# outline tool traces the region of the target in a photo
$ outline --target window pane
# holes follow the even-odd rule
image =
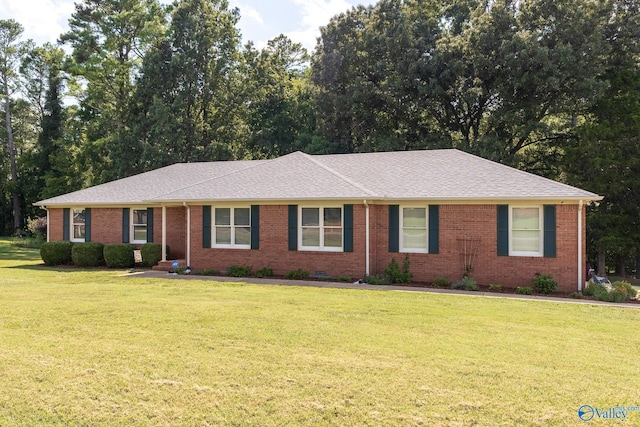
[[[315,226],[320,226],[319,219],[319,208],[302,208],[302,227]]]
[[[342,228],[324,228],[324,247],[342,247]]]
[[[85,237],[85,225],[74,225],[73,228],[73,238],[76,239],[84,239]]]
[[[540,227],[539,222],[539,208],[514,208],[512,215],[512,229],[529,230],[539,230]]]
[[[134,225],[134,240],[137,241],[146,241],[147,237],[147,229],[146,225],[140,226],[136,225],[135,227]]]
[[[218,244],[227,244],[227,245],[231,244],[231,227],[217,227],[215,228],[216,236],[215,243]]]
[[[317,228],[302,228],[302,246],[306,246],[317,247],[320,245],[320,230]]]
[[[403,208],[403,227],[413,227],[426,228],[426,208]]]
[[[248,208],[236,208],[234,211],[234,225],[247,226],[251,225],[250,224],[250,209]]]
[[[238,245],[250,245],[251,243],[251,235],[250,228],[248,227],[236,227],[235,230],[235,244]]]
[[[413,229],[409,228],[403,230],[403,247],[406,249],[427,249],[427,234],[425,229]]]
[[[133,224],[144,225],[148,224],[147,223],[147,211],[145,210],[133,210]]]
[[[74,210],[73,213],[73,224],[84,224],[85,222],[85,211],[83,210]]]
[[[215,225],[231,225],[230,218],[230,208],[216,208],[215,211]]]
[[[338,227],[342,225],[342,215],[341,208],[324,208],[324,226],[330,226],[334,227],[338,226]]]
[[[513,251],[539,252],[540,248],[540,231],[518,231],[514,230],[512,233],[512,237]]]

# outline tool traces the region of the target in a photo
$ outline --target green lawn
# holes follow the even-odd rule
[[[122,277],[123,271],[81,271],[36,267],[38,252],[10,247],[6,240],[0,240],[0,425],[24,426],[247,425],[495,426],[502,425],[583,425],[576,412],[583,403],[606,408],[618,405],[640,406],[640,333],[640,309],[402,292],[366,291],[221,283],[212,281],[162,280]],[[640,412],[631,412],[626,424],[640,426]]]

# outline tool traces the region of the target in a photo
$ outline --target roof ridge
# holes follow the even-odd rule
[[[333,169],[322,163],[317,159],[313,156],[300,151],[295,152],[299,153],[317,165],[329,172],[333,174],[340,179],[349,184],[368,194],[372,197],[385,197],[376,194],[372,191],[360,184],[346,177],[340,173]]]

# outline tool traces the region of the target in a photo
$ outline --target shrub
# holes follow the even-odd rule
[[[431,286],[436,287],[445,287],[449,286],[450,283],[448,279],[443,277],[436,277],[431,284]]]
[[[300,280],[307,279],[311,276],[309,272],[299,268],[299,269],[292,270],[288,272],[285,274],[285,278],[291,280]]]
[[[451,284],[451,288],[454,289],[461,289],[469,291],[476,291],[480,290],[474,278],[467,276],[465,276],[460,280]]]
[[[43,243],[40,249],[40,254],[42,259],[45,264],[51,266],[55,265],[68,264],[72,263],[72,243],[67,241],[58,241],[56,242],[47,242]]]
[[[391,282],[389,278],[387,276],[379,274],[375,274],[377,275],[367,276],[365,278],[365,283],[373,285],[389,285]]]
[[[228,275],[234,277],[246,277],[251,276],[252,271],[252,267],[234,266],[230,266],[228,269]]]
[[[135,265],[133,251],[135,250],[136,246],[132,244],[108,244],[110,245],[105,245],[103,253],[106,265],[111,268],[127,268]]]
[[[339,282],[350,283],[352,281],[351,277],[347,276],[339,276],[338,279]]]
[[[204,269],[194,274],[205,276],[211,276],[216,275],[216,271],[213,269]]]
[[[532,288],[530,287],[517,287],[516,290],[516,294],[531,295],[532,293]]]
[[[577,292],[573,292],[569,295],[571,298],[578,299],[582,299],[583,297],[583,296],[582,292],[576,291]]]
[[[27,222],[27,228],[33,236],[38,237],[45,238],[47,234],[47,217],[41,217],[33,219],[31,217]]]
[[[552,279],[552,277],[547,275],[537,274],[535,278],[531,282],[533,288],[537,293],[544,294],[550,294],[556,292],[558,286],[556,281]]]
[[[410,261],[408,255],[404,258],[402,270],[396,260],[392,259],[391,263],[385,270],[385,272],[393,284],[394,283],[410,283],[412,278],[412,273],[410,273],[409,268]]]
[[[612,283],[612,292],[622,295],[623,297],[622,301],[626,301],[634,299],[637,297],[637,292],[632,286],[629,282],[623,281],[616,281]]]
[[[274,273],[273,272],[272,268],[268,267],[265,267],[261,269],[256,271],[255,276],[259,278],[266,277],[272,277]]]
[[[158,264],[162,259],[162,245],[159,243],[147,243],[140,246],[142,261],[142,265],[148,267],[152,267]],[[167,260],[169,257],[170,249],[167,245],[166,250]]]
[[[83,267],[94,267],[104,265],[104,258],[103,254],[104,248],[103,244],[95,242],[87,242],[85,243],[80,243],[72,245],[72,260],[75,265]]]
[[[489,291],[494,292],[502,292],[503,288],[502,285],[498,284],[490,284],[489,287]]]
[[[585,295],[593,296],[596,300],[605,301],[611,301],[611,296],[605,286],[595,283],[590,282],[585,290]]]

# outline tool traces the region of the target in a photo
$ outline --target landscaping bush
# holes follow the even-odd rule
[[[36,219],[30,218],[27,221],[27,228],[31,234],[35,237],[40,237],[45,239],[47,234],[47,217],[46,217],[34,218]]]
[[[230,266],[228,269],[228,275],[234,277],[246,277],[251,276],[252,271],[252,267],[240,266]]]
[[[40,249],[40,254],[42,259],[45,264],[51,266],[55,265],[70,264],[72,261],[72,243],[67,241],[57,241],[55,242],[47,242],[43,243]]]
[[[256,271],[255,276],[259,278],[266,277],[272,277],[274,273],[273,272],[272,268],[268,267],[265,267],[261,269]]]
[[[582,292],[577,291],[570,293],[570,297],[576,299],[582,299],[583,297],[583,296]]]
[[[606,287],[600,284],[589,282],[587,287],[585,290],[584,295],[589,296],[593,296],[596,300],[605,301],[611,301],[611,297]]]
[[[374,275],[365,277],[365,283],[373,285],[388,285],[392,282],[390,280],[387,276],[383,275],[378,274]]]
[[[612,292],[622,295],[623,297],[622,301],[628,301],[637,298],[637,292],[632,286],[629,282],[623,281],[616,281],[612,283]]]
[[[460,280],[451,284],[451,288],[454,289],[460,289],[470,291],[478,291],[479,287],[476,282],[474,278],[467,276],[465,276]]]
[[[307,279],[311,276],[309,272],[302,269],[296,269],[290,271],[285,274],[285,278],[291,280],[302,280]]]
[[[431,284],[431,286],[436,287],[445,287],[449,286],[450,283],[448,279],[443,277],[436,277]]]
[[[77,266],[84,267],[94,267],[104,265],[104,258],[103,254],[104,248],[103,244],[95,242],[87,242],[85,243],[78,243],[73,245],[72,248],[71,255],[73,263]]]
[[[158,264],[162,259],[162,244],[158,243],[147,243],[140,246],[142,261],[142,265],[148,267],[152,267]],[[170,250],[169,246],[166,246],[167,259],[169,259]]]
[[[206,269],[199,271],[194,273],[194,274],[204,276],[211,276],[216,275],[216,271],[213,269]]]
[[[352,280],[351,277],[347,276],[339,276],[338,279],[339,282],[347,283],[351,283]]]
[[[517,287],[516,290],[516,294],[531,295],[532,293],[532,288],[530,287]]]
[[[502,292],[503,288],[502,285],[498,284],[490,284],[489,287],[489,291],[494,292]]]
[[[391,263],[385,270],[386,275],[388,276],[392,283],[410,283],[412,278],[412,273],[410,273],[409,268],[410,261],[408,256],[405,256],[403,263],[402,270],[396,260],[392,259]]]
[[[552,279],[552,277],[547,275],[537,274],[535,278],[531,282],[533,288],[537,293],[544,294],[550,294],[556,292],[558,286],[556,281]]]
[[[136,246],[132,244],[112,244],[108,245],[105,245],[103,253],[105,262],[108,268],[126,268],[133,267],[135,264],[133,251],[135,250]]]

